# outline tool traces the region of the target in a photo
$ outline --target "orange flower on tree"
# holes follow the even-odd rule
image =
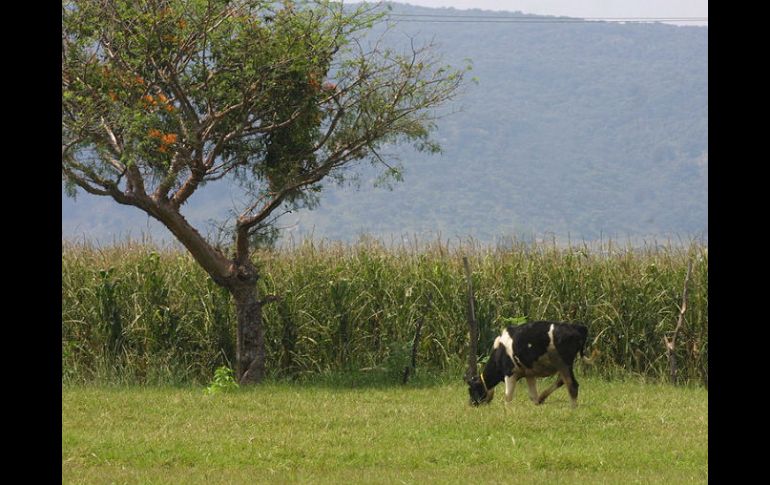
[[[320,88],[320,85],[318,81],[314,76],[310,76],[308,80],[308,83],[313,90],[316,91]]]
[[[177,134],[169,133],[168,134],[164,134],[161,138],[161,143],[168,145],[176,143],[178,136]]]

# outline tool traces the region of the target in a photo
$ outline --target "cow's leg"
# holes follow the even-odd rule
[[[569,366],[559,372],[561,377],[566,385],[571,399],[571,404],[573,408],[577,407],[578,389],[579,385],[574,375],[573,368]]]
[[[526,377],[527,382],[529,391],[529,397],[535,404],[539,404],[538,400],[538,396],[536,386],[536,377]]]
[[[563,377],[559,376],[555,383],[545,391],[541,393],[538,399],[538,404],[542,404],[549,395],[564,384]]]
[[[505,402],[511,402],[516,383],[518,378],[514,375],[510,376],[505,376]]]

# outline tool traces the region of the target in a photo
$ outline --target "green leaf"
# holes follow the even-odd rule
[[[514,326],[522,324],[527,322],[529,317],[525,316],[519,316],[517,317],[502,317],[502,321],[507,325],[511,325]]]

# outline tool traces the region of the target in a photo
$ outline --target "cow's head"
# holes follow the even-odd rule
[[[481,404],[487,404],[491,402],[494,396],[494,389],[488,389],[483,380],[483,379],[478,376],[474,376],[465,380],[469,387],[468,389],[470,397],[470,405],[477,406]]]

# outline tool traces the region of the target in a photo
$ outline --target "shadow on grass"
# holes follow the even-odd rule
[[[273,378],[267,379],[265,383],[278,384],[284,384],[333,389],[377,389],[400,388],[429,388],[462,382],[462,375],[445,372],[418,372],[414,375],[410,375],[406,384],[403,383],[403,376],[384,370],[375,370],[371,371],[340,371],[329,373],[301,375],[295,377]]]

